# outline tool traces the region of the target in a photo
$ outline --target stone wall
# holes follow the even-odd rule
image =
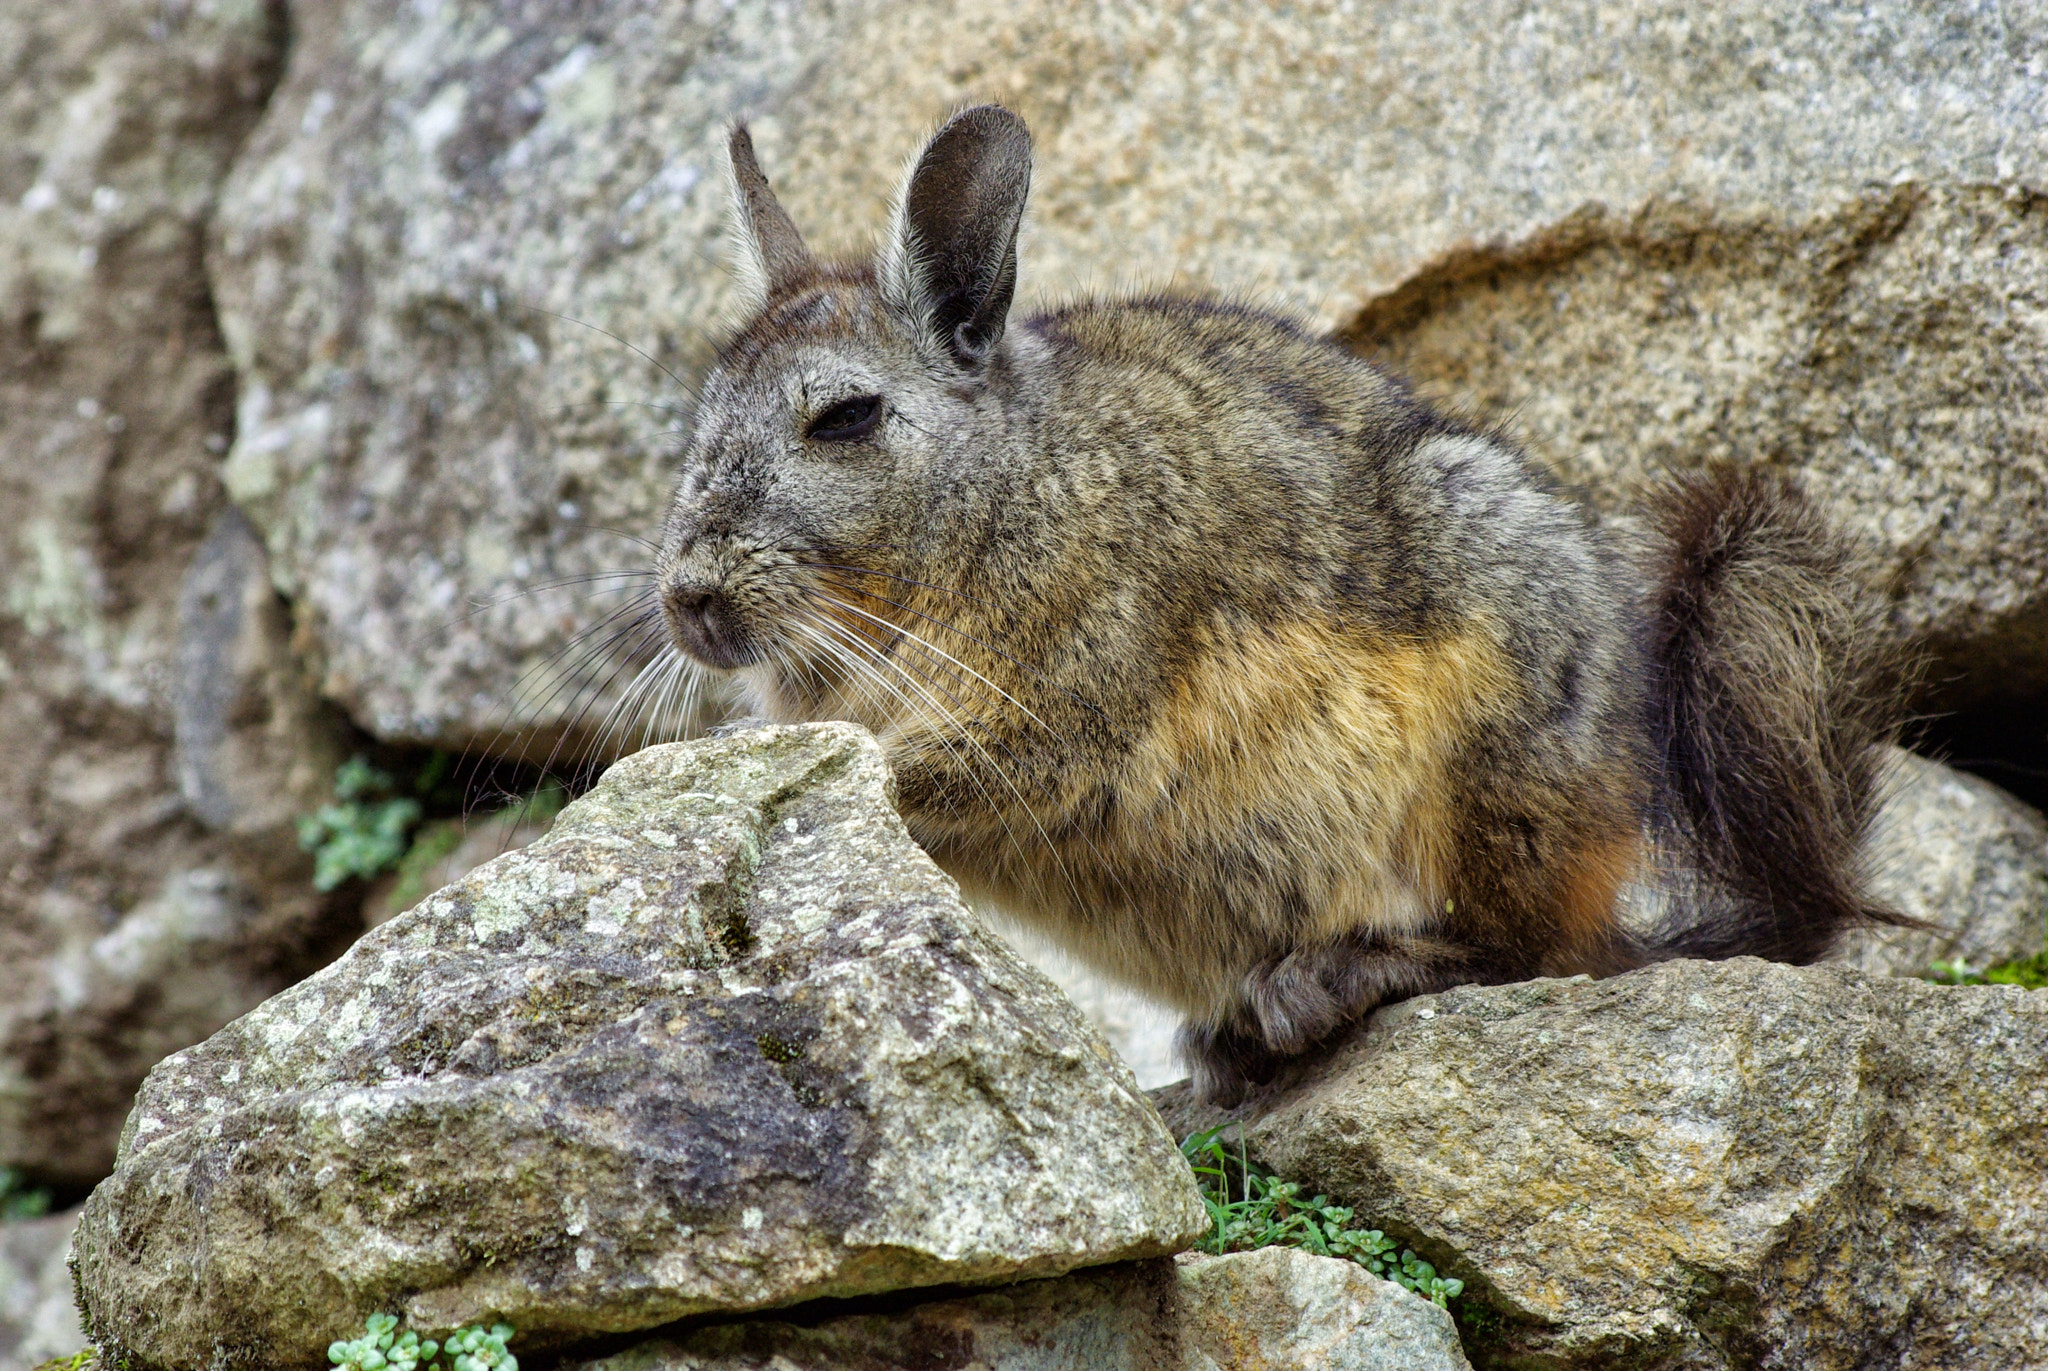
[[[1523,6],[1510,3],[1088,6],[1064,0],[671,6],[632,1],[108,0],[0,12],[0,965],[0,1161],[71,1196],[110,1172],[118,1128],[147,1069],[327,964],[388,907],[358,881],[321,895],[292,829],[355,750],[442,747],[509,762],[607,756],[696,727],[719,703],[628,698],[649,641],[630,618],[679,431],[732,302],[722,251],[721,130],[744,113],[790,212],[824,250],[857,251],[879,229],[903,156],[953,106],[993,98],[1021,111],[1038,141],[1020,289],[1025,308],[1100,289],[1209,287],[1295,309],[1452,406],[1500,422],[1602,509],[1625,513],[1632,480],[1716,458],[1793,468],[1871,548],[1896,635],[1930,659],[1926,699],[1991,779],[2026,790],[2048,750],[2048,146],[2048,17],[2013,4]],[[1892,899],[1959,930],[1850,948],[1864,969],[1915,974],[1934,955],[1982,962],[2039,951],[2046,851],[2040,816],[1983,781],[1912,760],[1871,860]],[[1157,1011],[1074,976],[1065,981],[1152,1079],[1164,1072]]]

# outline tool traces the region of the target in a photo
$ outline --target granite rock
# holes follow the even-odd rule
[[[365,936],[344,958],[153,1071],[124,1134],[119,1168],[87,1201],[75,1246],[89,1332],[136,1368],[318,1367],[328,1342],[386,1308],[424,1332],[500,1316],[520,1328],[523,1353],[714,1311],[732,1312],[945,1283],[988,1284],[1179,1251],[1204,1227],[1190,1172],[1130,1073],[1059,992],[983,928],[901,826],[878,744],[860,729],[837,724],[754,730],[645,751],[618,763],[534,845],[495,860]]]
[[[572,1371],[891,1371],[908,1366],[973,1368],[977,1371],[1465,1371],[1467,1365],[1449,1314],[1398,1286],[1369,1275],[1352,1262],[1270,1247],[1251,1253],[1128,1264],[1010,1286],[987,1294],[888,1311],[817,1318],[800,1323],[759,1320],[704,1328],[581,1365]]]
[[[990,914],[992,925],[1022,956],[1047,975],[1089,1019],[1131,1069],[1142,1087],[1149,1089],[1176,1081],[1186,1074],[1173,1042],[1180,1018],[1174,1010],[1094,971],[1028,926]]]
[[[1475,1365],[1625,1368],[2024,1368],[2048,1356],[2048,1243],[2038,1219],[2048,1198],[2048,994],[2009,987],[1945,987],[1836,967],[1795,968],[1741,958],[1727,963],[1675,962],[1613,978],[1464,988],[1391,1006],[1295,1084],[1238,1110],[1251,1153],[1276,1171],[1359,1207],[1360,1217],[1411,1244],[1499,1319],[1466,1347]],[[1161,1093],[1169,1122],[1182,1132],[1214,1121],[1178,1086]]]
[[[1894,750],[1889,793],[1866,849],[1873,895],[1894,909],[1939,926],[1940,932],[1894,929],[1860,931],[1849,936],[1837,959],[1873,973],[1924,977],[1934,962],[1962,961],[1976,970],[2037,954],[2048,941],[2048,823],[2040,813],[1986,780],[1900,750]]]
[[[234,430],[234,372],[216,328],[202,257],[206,227],[229,163],[258,116],[282,61],[282,10],[253,0],[109,0],[83,5],[0,6],[0,537],[0,969],[9,990],[0,1008],[0,1162],[70,1186],[106,1175],[122,1119],[146,1070],[168,1052],[195,1042],[332,956],[351,934],[349,914],[316,896],[289,826],[294,811],[318,803],[336,761],[333,727],[288,651],[289,617],[271,585],[262,544],[227,500],[217,472]]]
[[[569,733],[610,711],[630,673],[641,547],[668,493],[672,435],[731,301],[720,253],[723,121],[750,114],[765,165],[797,221],[824,251],[860,249],[879,230],[900,164],[935,120],[965,100],[1001,99],[1031,121],[1038,157],[1019,280],[1023,305],[1129,284],[1203,284],[1296,307],[1459,404],[1512,418],[1538,454],[1609,501],[1646,469],[1722,457],[1798,467],[1877,548],[1901,633],[1942,653],[1951,696],[2048,677],[2048,445],[2042,426],[2048,268],[2048,17],[2015,5],[1682,3],[1538,9],[1512,3],[1099,6],[1060,0],[656,7],[629,0],[407,6],[352,0],[303,12],[288,73],[228,192],[212,266],[243,389],[229,484],[259,527],[322,655],[325,689],[380,735],[452,740]],[[613,611],[623,615],[584,649],[570,637]]]

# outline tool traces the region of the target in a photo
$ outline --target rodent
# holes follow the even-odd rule
[[[967,890],[1036,925],[1089,963],[1184,1012],[1179,1044],[1204,1098],[1228,1104],[1381,1003],[1458,984],[1617,971],[1674,956],[1816,959],[1847,926],[1904,920],[1863,895],[1856,866],[1897,704],[1880,619],[1847,547],[1784,476],[1724,469],[1666,479],[1643,494],[1636,538],[1599,521],[1502,436],[1436,413],[1376,366],[1276,313],[1189,294],[1094,300],[1011,318],[1032,145],[1020,117],[983,105],[945,122],[913,165],[880,251],[868,261],[819,261],[774,197],[742,124],[729,137],[737,251],[755,308],[706,376],[654,570],[675,649],[740,682],[755,711],[777,721],[850,718],[881,738],[910,832]],[[1625,891],[1657,911],[1648,929],[1621,917]]]

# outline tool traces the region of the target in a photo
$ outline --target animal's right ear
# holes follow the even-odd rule
[[[881,284],[886,299],[962,367],[976,369],[1000,342],[1014,291],[1017,265],[1016,239],[1028,191],[1031,165],[1031,139],[1022,118],[999,106],[985,105],[959,112],[934,135],[921,154],[902,193],[881,265]]]
[[[733,234],[738,269],[755,295],[763,300],[812,272],[815,261],[793,222],[780,205],[758,163],[748,129],[737,121],[731,128],[728,142]]]

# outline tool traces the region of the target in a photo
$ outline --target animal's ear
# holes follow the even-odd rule
[[[1017,234],[1029,187],[1031,152],[1029,132],[1020,117],[998,106],[986,105],[959,112],[931,139],[918,159],[901,196],[882,263],[882,285],[887,298],[963,367],[978,368],[1000,341],[1015,288]]]
[[[758,163],[747,127],[741,122],[731,126],[728,143],[733,226],[739,270],[763,299],[813,270],[815,263],[797,228],[780,205]]]

